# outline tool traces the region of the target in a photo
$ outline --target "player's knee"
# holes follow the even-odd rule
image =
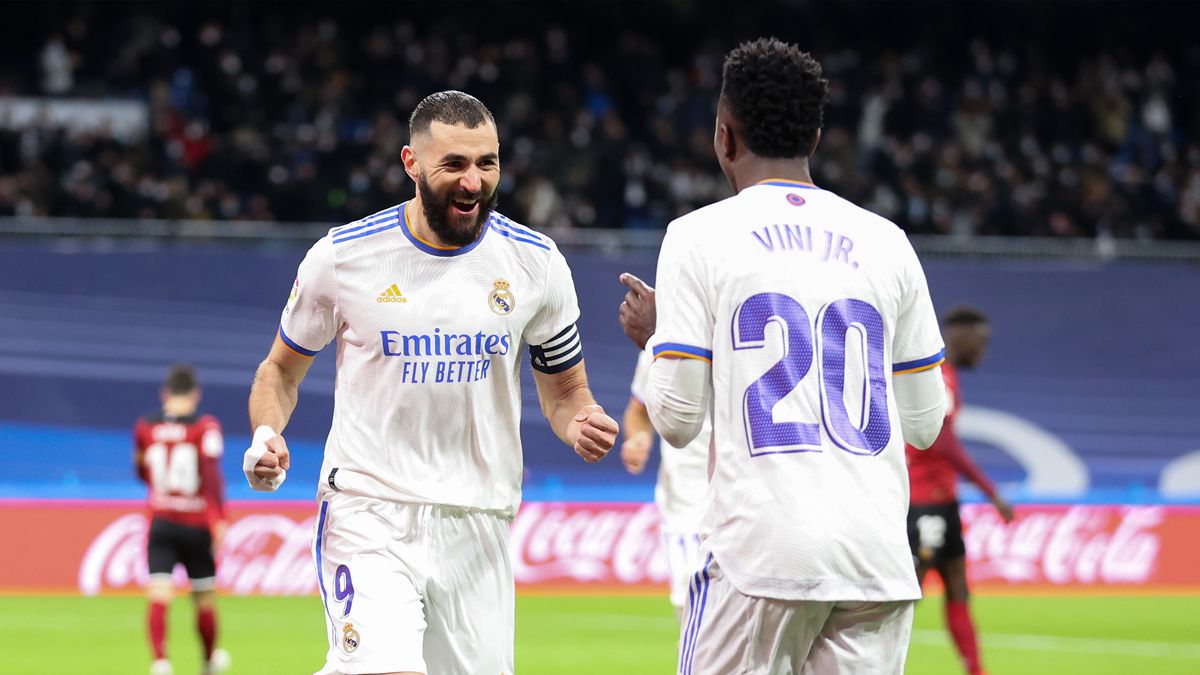
[[[969,589],[966,583],[965,579],[957,579],[946,584],[945,591],[946,602],[964,602],[968,600],[969,596]]]
[[[209,610],[215,608],[215,591],[211,590],[193,591],[193,596],[197,609]]]
[[[147,597],[151,602],[162,603],[169,603],[173,597],[173,585],[171,581],[167,580],[151,580],[147,583],[146,590]]]

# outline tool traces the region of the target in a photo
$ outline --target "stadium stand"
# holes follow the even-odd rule
[[[1076,32],[1070,3],[993,5],[986,23],[951,4],[793,2],[738,8],[726,3],[528,3],[470,3],[451,19],[439,8],[404,2],[362,12],[360,5],[270,4],[23,3],[11,6],[0,33],[0,215],[343,222],[406,198],[412,191],[399,163],[408,112],[421,96],[445,84],[473,92],[493,107],[500,122],[506,174],[501,203],[515,218],[539,227],[662,228],[673,217],[728,193],[711,154],[712,105],[723,49],[767,26],[813,47],[834,83],[815,174],[820,183],[918,233],[1185,239],[1200,236],[1200,48],[1185,35],[1197,12],[1188,3],[1167,3],[1173,22],[1139,4],[1106,3],[1103,25]],[[84,114],[46,108],[65,101],[87,101]],[[126,108],[99,119],[94,105],[116,102]],[[637,10],[636,27],[621,17]]]

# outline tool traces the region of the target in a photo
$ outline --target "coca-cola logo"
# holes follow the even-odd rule
[[[662,583],[668,579],[668,570],[659,530],[659,516],[653,504],[599,505],[548,503],[527,503],[519,512],[512,525],[510,535],[510,550],[515,580],[519,583],[537,583],[557,580],[579,582],[617,582],[625,584]]]
[[[131,514],[120,517],[101,532],[87,549],[80,567],[78,585],[84,595],[96,595],[104,585],[111,588],[120,588],[132,584],[143,585],[147,576],[146,541],[148,522],[143,514]]]
[[[317,591],[317,582],[310,551],[315,516],[299,522],[286,516],[273,514],[259,515],[246,515],[231,524],[218,557],[218,587],[237,594],[308,594]],[[146,550],[148,519],[144,514],[130,514],[118,518],[101,532],[87,549],[80,567],[78,585],[84,595],[94,595],[102,590],[144,585],[148,575]],[[178,582],[187,577],[178,567],[175,572]]]
[[[519,584],[544,582],[645,584],[666,582],[669,573],[659,531],[659,517],[653,504],[596,504],[528,503],[521,510],[511,526],[510,547],[515,579]],[[251,514],[231,522],[218,558],[217,587],[235,594],[306,594],[318,591],[311,551],[316,516],[300,520],[280,514]],[[147,579],[146,544],[148,521],[143,514],[130,514],[117,518],[93,540],[80,566],[78,585],[83,594],[92,595],[104,590],[143,585]],[[185,575],[177,568],[180,583]]]
[[[964,534],[971,577],[976,580],[1000,579],[1015,583],[1090,584],[1143,584],[1153,575],[1161,546],[1160,536],[1155,530],[1164,520],[1167,514],[1162,506],[1074,506],[1057,510],[1041,510],[1021,514],[1012,524],[1005,524],[990,506],[975,504],[962,507]]]

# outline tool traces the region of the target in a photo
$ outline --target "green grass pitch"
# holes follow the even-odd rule
[[[1200,596],[1056,596],[1050,597],[980,596],[974,605],[986,666],[991,673],[1054,673],[1162,675],[1200,673]],[[664,596],[614,596],[520,595],[517,604],[517,673],[528,675],[673,673],[678,628]],[[26,674],[86,673],[96,675],[136,675],[148,672],[149,657],[144,634],[144,604],[140,597],[0,596],[0,672]],[[316,597],[222,597],[219,606],[221,642],[233,655],[234,674],[261,675],[311,673],[321,666],[325,647],[321,605]],[[942,627],[940,598],[933,597],[918,606],[907,672],[916,675],[941,675],[961,672]],[[198,649],[189,599],[179,598],[170,613],[169,648],[178,674],[198,673]]]

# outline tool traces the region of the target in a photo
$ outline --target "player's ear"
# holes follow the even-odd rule
[[[416,153],[411,145],[405,145],[401,152],[401,159],[406,172],[413,181],[417,181],[420,173]]]
[[[727,162],[732,163],[738,152],[738,140],[734,131],[728,123],[719,123],[717,130],[717,151],[720,157]]]

